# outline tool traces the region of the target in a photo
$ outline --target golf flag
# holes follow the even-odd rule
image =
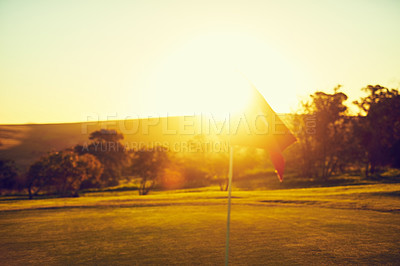
[[[251,147],[261,148],[269,151],[271,160],[274,166],[279,179],[282,183],[284,174],[285,162],[282,152],[289,146],[297,140],[294,136],[254,86],[252,86],[250,101],[244,112],[233,118],[233,129],[231,125],[230,141],[232,145],[250,146]]]

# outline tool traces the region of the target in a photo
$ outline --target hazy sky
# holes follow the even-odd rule
[[[288,112],[295,108],[299,98],[318,90],[330,91],[336,84],[341,84],[352,100],[361,96],[360,88],[370,84],[379,84],[393,88],[400,88],[400,0],[353,1],[247,1],[112,1],[0,0],[0,123],[38,123],[83,121],[93,119],[121,118],[154,115],[174,115],[223,110],[241,98],[233,95],[241,88],[224,73],[230,68],[242,73],[255,84],[276,112]]]

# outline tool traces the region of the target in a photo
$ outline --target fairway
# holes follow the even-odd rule
[[[226,193],[208,189],[208,190],[160,192],[140,198],[132,192],[104,193],[88,193],[79,198],[24,200],[3,199],[0,203],[0,260],[2,265],[23,265],[29,264],[60,265],[87,264],[91,265],[174,264],[190,265],[195,264],[222,265],[224,261],[226,218]],[[396,184],[377,184],[373,185],[264,191],[233,191],[230,264],[237,265],[283,264],[287,265],[356,264],[397,264],[400,259],[400,227],[399,196],[400,186]]]

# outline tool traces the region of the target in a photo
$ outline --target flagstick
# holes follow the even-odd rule
[[[230,228],[230,222],[231,202],[231,197],[232,185],[233,165],[233,146],[230,146],[230,158],[229,165],[228,184],[228,204],[227,223],[226,242],[225,260],[225,264],[226,266],[228,265],[229,253],[229,248]]]

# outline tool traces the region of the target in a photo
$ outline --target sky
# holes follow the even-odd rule
[[[245,89],[241,80],[245,79],[254,84],[277,113],[295,112],[299,101],[317,90],[331,92],[336,85],[341,84],[345,93],[350,97],[349,104],[363,95],[360,89],[369,84],[378,84],[392,88],[400,88],[400,1],[390,0],[314,1],[310,0],[256,1],[190,1],[158,1],[154,0],[136,1],[117,1],[0,0],[0,124],[45,123],[71,122],[173,115],[188,115],[211,112],[220,113],[240,105]]]

